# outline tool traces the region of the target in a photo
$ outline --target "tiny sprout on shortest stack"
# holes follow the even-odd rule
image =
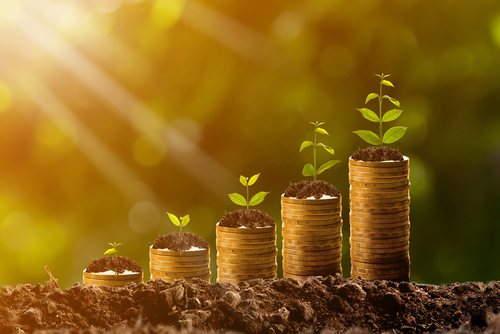
[[[106,255],[114,254],[115,257],[117,253],[117,247],[120,245],[122,245],[122,243],[115,243],[117,242],[109,243],[109,242],[107,243],[113,247],[109,249],[103,254]]]
[[[187,225],[189,223],[190,219],[189,215],[187,215],[183,217],[178,218],[174,215],[170,213],[167,212],[168,215],[173,224],[180,227],[180,233],[182,233],[182,227]]]
[[[182,227],[187,225],[189,223],[190,219],[189,215],[187,215],[183,217],[178,218],[174,215],[168,212],[167,213],[168,215],[173,224],[180,227],[180,233],[182,233]],[[178,253],[182,255],[182,252],[180,252]]]
[[[246,198],[239,194],[233,193],[228,195],[233,202],[238,205],[242,206],[246,206],[248,211],[250,206],[254,206],[259,204],[263,201],[265,197],[269,192],[262,191],[256,194],[249,200],[249,186],[253,185],[257,180],[260,174],[260,173],[253,176],[249,179],[248,177],[240,176],[240,183],[245,186],[247,190],[247,194]]]
[[[318,175],[330,168],[341,161],[338,160],[330,160],[322,165],[318,169],[316,166],[316,151],[318,146],[322,146],[328,153],[334,155],[334,150],[330,147],[322,143],[317,143],[317,133],[329,135],[327,131],[319,126],[326,124],[323,122],[319,123],[318,121],[314,122],[316,123],[310,122],[309,123],[315,126],[314,135],[314,142],[310,141],[304,141],[301,145],[300,152],[307,147],[312,146],[314,151],[314,156],[313,165],[309,163],[305,165],[302,172],[303,176],[313,176],[315,181]]]
[[[407,128],[402,126],[395,126],[387,130],[384,135],[383,130],[383,123],[395,120],[399,117],[403,110],[397,109],[392,109],[386,112],[382,116],[382,105],[383,99],[387,99],[399,109],[401,103],[397,100],[387,95],[382,95],[382,87],[384,86],[394,87],[394,85],[389,81],[385,79],[391,75],[382,75],[374,74],[380,78],[380,90],[379,94],[375,93],[370,93],[365,100],[365,104],[374,99],[378,99],[379,105],[379,115],[367,108],[358,108],[364,118],[372,122],[379,123],[379,135],[376,134],[368,130],[364,130],[352,131],[355,133],[368,143],[372,145],[377,145],[381,146],[384,144],[390,144],[395,142],[401,138],[405,133]]]

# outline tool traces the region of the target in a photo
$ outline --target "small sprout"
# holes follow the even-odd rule
[[[180,233],[182,233],[182,227],[187,225],[189,223],[190,219],[189,215],[183,216],[185,217],[180,217],[180,219],[179,219],[174,215],[170,213],[167,212],[168,215],[173,224],[180,227]]]
[[[319,167],[319,169],[316,168],[316,150],[318,146],[322,146],[327,152],[333,155],[335,151],[330,147],[322,143],[317,143],[317,133],[329,135],[327,131],[320,127],[325,122],[319,123],[317,120],[315,123],[311,122],[309,123],[315,126],[314,135],[314,142],[309,141],[305,141],[301,144],[300,151],[307,147],[312,146],[314,151],[314,165],[309,164],[309,163],[305,165],[302,172],[303,176],[313,176],[315,181],[318,175],[330,168],[341,161],[338,160],[330,160]]]
[[[122,245],[122,243],[115,243],[117,242],[109,243],[109,242],[107,243],[113,247],[109,249],[103,254],[106,255],[114,254],[115,257],[117,254],[117,247],[120,245]]]
[[[187,215],[183,217],[178,218],[174,215],[168,212],[167,213],[168,215],[173,224],[180,227],[180,233],[182,233],[182,227],[187,225],[189,223],[190,219],[189,215]],[[180,255],[182,255],[182,252],[179,252]]]
[[[263,201],[265,197],[269,192],[262,191],[256,194],[249,200],[249,186],[253,185],[257,180],[260,174],[260,173],[253,176],[249,179],[248,177],[240,176],[240,183],[245,186],[247,190],[247,194],[246,198],[239,194],[233,193],[228,195],[233,202],[238,205],[242,206],[246,206],[248,211],[250,206],[254,206],[259,204]]]
[[[384,75],[383,73],[380,75],[376,74],[380,79],[380,93],[370,93],[365,100],[365,104],[374,99],[378,99],[379,105],[379,115],[367,108],[358,108],[364,118],[372,122],[379,123],[379,135],[376,134],[368,130],[364,130],[352,131],[355,133],[371,145],[377,145],[381,146],[384,144],[390,144],[395,142],[401,138],[405,134],[407,127],[400,126],[396,126],[389,129],[383,134],[383,123],[395,120],[399,117],[403,110],[397,109],[392,109],[388,111],[382,116],[382,105],[383,99],[387,99],[399,109],[401,103],[397,100],[387,95],[382,95],[382,87],[384,86],[394,87],[394,85],[389,81],[385,79],[391,75]]]

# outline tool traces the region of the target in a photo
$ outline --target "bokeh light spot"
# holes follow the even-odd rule
[[[9,214],[4,218],[0,224],[0,238],[4,246],[12,250],[21,250],[27,247],[30,241],[29,236],[31,230],[33,226],[33,219],[30,214],[22,211],[16,211]]]
[[[129,213],[129,225],[133,231],[140,234],[144,234],[149,233],[153,231],[158,227],[160,220],[160,213],[158,208],[152,203],[148,201],[143,201],[135,204],[132,208]]]
[[[497,14],[493,20],[491,21],[490,28],[490,32],[495,43],[500,47],[500,14]]]
[[[187,152],[194,150],[197,144],[201,138],[201,129],[199,124],[195,122],[190,119],[184,118],[175,118],[169,125],[166,131],[167,142],[169,143],[172,148],[178,151]]]
[[[410,159],[410,172],[411,192],[411,196],[417,198],[422,198],[429,194],[433,191],[434,185],[434,175],[431,169],[426,165],[424,161],[413,155]]]
[[[149,78],[151,71],[151,66],[148,60],[144,58],[140,60],[140,58],[131,53],[126,53],[121,55],[116,64],[116,70],[120,76],[126,80],[129,84],[135,87],[139,87],[143,85]]]
[[[327,75],[333,77],[339,77],[348,74],[355,66],[355,61],[353,56],[351,52],[345,47],[341,45],[331,45],[324,49],[320,56],[320,60],[319,61],[321,70]]]
[[[62,152],[67,151],[74,147],[77,140],[77,135],[76,130],[72,124],[63,120],[59,120],[55,122],[49,120],[45,120],[40,122],[37,131],[37,138],[40,144],[51,147],[53,149]]]
[[[296,38],[302,31],[304,27],[304,21],[301,15],[294,11],[287,10],[282,12],[275,20],[273,24],[272,31],[275,36],[285,41],[290,41]]]
[[[0,83],[0,113],[3,113],[7,111],[11,107],[12,101],[12,96],[11,91],[7,85],[1,82]]]
[[[140,164],[147,167],[153,167],[159,165],[166,155],[167,148],[163,141],[160,138],[148,135],[141,135],[135,142],[133,146],[133,152],[135,160]]]
[[[151,16],[154,23],[157,27],[164,28],[169,28],[176,24],[183,12],[185,4],[185,0],[157,0],[154,4],[152,8]]]
[[[52,220],[41,220],[36,222],[27,237],[28,243],[27,247],[20,252],[19,264],[22,270],[27,274],[32,274],[33,268],[43,263],[48,263],[59,255],[65,247],[66,241],[66,233],[62,225],[58,221]]]

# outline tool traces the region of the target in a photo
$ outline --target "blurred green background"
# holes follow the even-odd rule
[[[215,224],[224,213],[237,209],[226,194],[244,191],[237,177],[262,173],[250,192],[271,191],[259,208],[280,223],[280,196],[291,182],[300,182],[303,164],[312,160],[312,150],[299,151],[301,142],[312,138],[311,121],[323,121],[330,136],[322,136],[321,141],[335,149],[335,158],[343,161],[320,176],[337,187],[343,195],[344,240],[343,261],[344,276],[349,277],[349,213],[348,156],[367,145],[351,131],[362,129],[377,130],[377,125],[366,121],[355,108],[361,108],[368,93],[378,91],[377,73],[390,73],[395,87],[383,91],[400,101],[404,113],[391,124],[409,126],[406,135],[393,146],[411,159],[411,279],[420,283],[444,283],[500,279],[500,99],[500,3],[495,0],[462,1],[458,0],[295,0],[250,1],[208,0],[14,0],[0,2],[0,285],[45,282],[48,278],[43,267],[47,264],[63,288],[82,280],[82,270],[108,248],[107,242],[122,242],[118,253],[137,260],[149,278],[148,248],[158,236],[177,230],[165,214],[167,210],[179,216],[189,214],[192,221],[184,230],[200,235],[211,244],[213,281],[216,277]],[[319,162],[329,157],[321,152]]]

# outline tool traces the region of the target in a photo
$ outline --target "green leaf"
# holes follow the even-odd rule
[[[257,174],[251,177],[248,183],[249,186],[253,185],[258,179],[258,178],[260,174],[260,173]]]
[[[364,140],[370,144],[373,145],[379,145],[381,142],[380,137],[374,133],[370,131],[366,130],[359,130],[357,131],[352,131],[359,136]]]
[[[334,150],[330,147],[322,143],[318,143],[318,146],[322,146],[326,151],[333,155],[334,155]]]
[[[319,128],[319,127],[315,129],[315,131],[322,134],[329,135],[327,131],[322,128]]]
[[[106,255],[112,254],[117,252],[117,250],[113,248],[109,249],[103,254]]]
[[[228,195],[232,201],[234,203],[241,206],[246,206],[247,204],[247,202],[245,198],[241,195],[236,193],[233,193]]]
[[[382,80],[382,84],[387,86],[394,87],[394,86],[390,81],[386,80]]]
[[[400,107],[400,102],[397,100],[387,95],[384,95],[383,98],[389,99],[392,103],[398,107]]]
[[[380,122],[380,118],[379,117],[376,113],[371,110],[367,108],[357,108],[362,114],[364,118],[370,121],[375,122]]]
[[[310,141],[304,141],[301,146],[300,148],[300,152],[305,148],[310,146],[314,144]]]
[[[181,218],[181,222],[182,226],[186,226],[190,221],[190,217],[191,216],[187,215]]]
[[[331,160],[320,166],[317,172],[317,175],[321,174],[324,171],[330,168],[336,164],[340,162],[340,160]]]
[[[241,184],[245,186],[247,186],[247,178],[243,176],[240,175],[240,179],[239,179]]]
[[[304,167],[302,172],[303,176],[313,176],[315,175],[315,171],[314,167],[310,164],[306,164]]]
[[[370,93],[367,97],[365,103],[365,104],[369,102],[371,100],[377,98],[379,98],[379,95],[375,93]]]
[[[405,134],[407,127],[400,126],[396,126],[387,130],[383,137],[383,143],[390,144],[395,142],[398,140]]]
[[[173,224],[177,226],[180,226],[180,222],[178,218],[174,215],[170,213],[167,212],[168,215]]]
[[[115,243],[110,243],[108,242],[109,245],[115,247]]]
[[[402,112],[403,110],[396,109],[392,109],[392,110],[387,111],[384,115],[382,119],[383,122],[387,122],[392,121],[398,118]]]
[[[265,196],[270,192],[266,192],[262,191],[254,195],[251,199],[249,203],[249,206],[254,206],[261,203],[264,200]]]

